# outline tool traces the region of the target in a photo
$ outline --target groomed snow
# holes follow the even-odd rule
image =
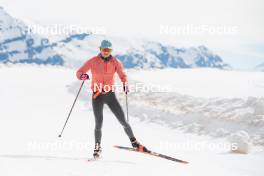
[[[200,175],[207,176],[211,175],[242,176],[260,176],[264,174],[262,167],[264,153],[261,147],[253,146],[250,153],[246,155],[240,154],[233,154],[229,152],[229,143],[226,137],[216,138],[206,134],[200,134],[199,126],[195,125],[193,115],[189,122],[191,131],[185,130],[168,125],[166,117],[158,113],[163,112],[173,114],[175,110],[181,110],[181,118],[189,119],[183,106],[179,108],[172,108],[177,105],[175,101],[183,101],[187,108],[197,107],[202,98],[209,103],[210,99],[204,97],[205,89],[200,94],[197,90],[195,94],[185,95],[183,87],[186,86],[186,90],[191,89],[187,85],[198,86],[189,73],[185,70],[175,72],[175,74],[186,74],[190,76],[180,82],[174,82],[177,77],[172,82],[167,78],[162,79],[168,84],[178,85],[183,92],[179,91],[163,97],[164,93],[157,93],[152,97],[142,97],[145,93],[138,93],[141,99],[134,93],[129,94],[130,122],[138,139],[148,147],[156,151],[189,161],[188,166],[161,159],[115,149],[111,146],[118,144],[129,146],[129,142],[122,128],[107,107],[105,111],[103,133],[103,159],[98,162],[88,163],[86,159],[91,157],[93,148],[93,137],[94,119],[90,102],[89,85],[86,84],[73,112],[62,139],[57,138],[81,83],[75,79],[75,70],[68,69],[61,67],[26,65],[0,65],[0,74],[1,87],[0,96],[1,111],[0,124],[0,136],[1,140],[0,153],[0,175],[11,176],[59,175],[72,176],[95,175],[111,176],[126,175],[165,175]],[[164,72],[173,73],[165,70],[160,72],[135,71],[129,71],[130,81],[148,81],[152,83],[159,79]],[[245,78],[253,78],[259,81],[262,75],[258,73],[251,73],[239,72],[233,76],[240,75]],[[234,102],[219,96],[220,108],[225,108]],[[207,104],[211,113],[210,106],[217,107],[217,101],[213,101],[213,104]],[[119,93],[119,98],[124,106],[123,94]],[[199,71],[195,69],[193,75],[198,75]],[[207,83],[208,88],[216,86]],[[240,78],[241,84],[247,85]],[[247,101],[244,96],[240,101]],[[154,119],[154,115],[162,119]],[[254,98],[260,101],[260,96]],[[212,96],[217,98],[217,93]],[[228,88],[224,88],[222,94]],[[228,103],[224,107],[222,103]],[[221,75],[220,71],[215,73]],[[184,101],[185,96],[188,103]],[[205,81],[200,84],[205,85]],[[134,107],[137,103],[139,107]],[[159,109],[163,107],[168,109]],[[256,90],[260,89],[256,86]],[[242,110],[248,107],[241,108]]]

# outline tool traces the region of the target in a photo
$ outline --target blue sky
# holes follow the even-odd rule
[[[176,0],[112,0],[66,0],[47,0],[43,1],[29,0],[1,0],[1,4],[8,13],[18,18],[31,21],[35,23],[47,25],[48,24],[69,24],[93,26],[104,26],[107,30],[107,34],[125,37],[135,37],[163,41],[179,46],[187,47],[192,46],[205,45],[218,54],[235,68],[244,69],[252,68],[257,65],[264,62],[264,22],[263,18],[264,14],[264,1],[260,0],[187,0],[182,1]],[[207,26],[213,29],[224,27],[228,29],[235,28],[235,32],[230,33],[214,34],[208,32],[183,34],[179,34],[171,33],[162,35],[160,29],[161,25],[177,29],[188,26],[196,27]]]

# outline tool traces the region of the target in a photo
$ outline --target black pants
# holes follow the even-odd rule
[[[103,122],[103,108],[104,104],[107,104],[118,120],[123,127],[125,131],[129,138],[134,138],[134,135],[132,130],[129,124],[126,120],[125,117],[124,112],[118,101],[114,92],[109,92],[105,94],[100,94],[99,96],[94,99],[92,99],[93,113],[94,111],[95,121],[95,132],[94,130],[95,137],[95,141],[96,143],[100,143],[101,141],[102,132],[101,130]]]

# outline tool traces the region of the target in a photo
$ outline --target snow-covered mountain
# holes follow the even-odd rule
[[[204,46],[200,46],[196,48],[195,47],[187,48],[178,48],[171,46],[166,46],[159,43],[149,42],[144,44],[143,50],[132,49],[126,53],[118,55],[118,58],[123,61],[125,67],[130,68],[137,67],[146,68],[150,68],[154,67],[161,68],[169,67],[176,68],[184,68],[205,67],[220,68],[222,69],[230,67],[222,61],[222,60],[219,56],[212,53],[209,49]]]
[[[264,63],[262,64],[261,64],[255,67],[257,68],[254,68],[258,71],[264,71]]]
[[[219,69],[229,68],[228,64],[224,63],[220,56],[213,54],[209,49],[204,46],[185,48],[178,48],[156,42],[139,40],[133,41],[119,38],[93,34],[91,33],[71,34],[61,37],[56,40],[51,40],[51,38],[34,33],[30,30],[29,26],[19,20],[14,18],[5,12],[3,8],[0,8],[0,62],[7,63],[33,63],[42,64],[63,65],[73,67],[78,66],[85,60],[92,56],[97,54],[99,43],[102,39],[107,38],[113,41],[115,52],[119,59],[123,61],[125,67],[130,68],[164,68],[168,67],[175,68],[187,68],[202,67],[221,68]]]
[[[64,62],[63,58],[52,48],[57,44],[55,43],[49,44],[49,39],[32,33],[27,26],[21,21],[12,17],[3,10],[3,8],[0,8],[0,62],[7,63],[9,62],[14,63],[30,63],[45,64],[62,65]]]

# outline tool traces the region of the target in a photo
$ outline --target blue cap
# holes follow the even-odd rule
[[[100,49],[107,48],[112,49],[112,43],[108,40],[104,40],[101,42]]]

